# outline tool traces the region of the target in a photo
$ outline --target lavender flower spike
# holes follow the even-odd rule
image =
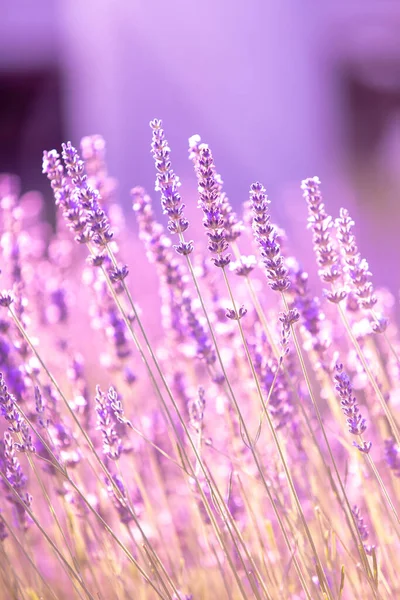
[[[332,242],[332,238],[330,231],[333,225],[332,218],[326,213],[320,189],[320,181],[318,177],[312,177],[302,181],[301,188],[303,191],[303,196],[307,202],[309,214],[308,222],[313,234],[313,242],[319,268],[319,277],[326,283],[334,284],[338,282],[342,275],[342,270],[339,256]],[[340,290],[326,293],[327,299],[332,302],[338,303],[346,297],[347,293],[342,288]]]
[[[0,375],[0,413],[6,420],[9,424],[8,428],[11,432],[20,433],[22,429],[22,418],[19,412],[16,407],[16,402],[14,397],[8,393],[8,389],[5,383],[2,372]]]
[[[117,433],[115,425],[115,413],[120,412],[117,407],[111,405],[115,403],[114,390],[108,395],[102,392],[98,385],[96,388],[95,404],[95,408],[97,415],[97,428],[101,431],[103,439],[103,451],[105,455],[112,460],[117,460],[120,456],[122,452],[122,442]]]
[[[198,181],[199,203],[199,207],[203,210],[204,214],[203,224],[207,230],[207,234],[209,239],[208,248],[210,252],[218,256],[212,260],[217,267],[223,268],[230,263],[230,254],[223,254],[228,248],[228,244],[225,233],[225,223],[221,208],[220,186],[215,173],[215,168],[211,151],[207,146],[200,148],[197,172]]]
[[[369,537],[368,527],[365,525],[363,517],[361,515],[360,509],[355,505],[352,510],[353,515],[355,518],[357,526],[361,539],[364,543],[364,547],[366,554],[371,556],[375,546],[366,544]]]
[[[339,363],[335,366],[336,374],[334,377],[335,387],[341,399],[341,407],[347,419],[348,428],[350,433],[357,436],[361,436],[367,428],[366,421],[360,414],[356,399],[353,395],[353,391],[349,377],[343,370],[343,365]],[[362,441],[362,443],[353,442],[353,445],[359,449],[363,453],[368,454],[373,443]]]
[[[168,215],[168,230],[174,234],[181,234],[187,230],[189,223],[183,215],[184,204],[178,191],[180,184],[179,179],[171,168],[170,151],[162,126],[162,120],[155,119],[149,123],[152,130],[152,144],[151,146],[157,172],[156,185],[155,189],[161,191],[161,202],[164,214]],[[189,251],[180,253],[189,255]]]
[[[0,512],[0,542],[3,542],[8,536],[6,524],[3,517]]]
[[[220,197],[220,211],[224,221],[225,238],[228,243],[235,242],[240,237],[243,228],[241,223],[239,222],[236,214],[233,210],[229,200],[225,192],[222,191],[223,187],[223,182],[222,178],[219,174],[215,173],[215,179],[219,187]],[[208,148],[208,145],[201,142],[200,136],[196,134],[189,138],[189,158],[194,164],[196,174],[199,167],[199,161],[201,157],[200,151],[205,148]]]
[[[250,201],[253,213],[253,229],[256,240],[259,244],[262,258],[266,270],[268,282],[272,290],[283,292],[290,287],[290,282],[287,269],[284,265],[282,257],[280,253],[280,246],[277,240],[277,230],[270,222],[270,217],[268,210],[269,200],[264,187],[261,183],[257,182],[251,185],[250,194]]]
[[[35,450],[27,423],[21,416],[17,408],[17,402],[13,395],[10,394],[4,380],[2,373],[0,373],[0,413],[9,424],[8,430],[21,436],[21,443],[15,443],[14,447],[21,452],[35,452]]]
[[[23,505],[18,501],[10,491],[6,487],[6,499],[14,506],[19,523],[22,528],[26,529],[28,525],[29,521],[27,514],[24,507],[30,508],[32,503],[32,497],[26,490],[27,479],[23,472],[15,452],[17,448],[15,443],[10,433],[6,431],[4,434],[4,441],[1,448],[0,462],[4,469],[4,473],[9,483],[19,496],[23,502]]]
[[[354,292],[357,298],[360,307],[366,309],[372,309],[377,301],[370,278],[371,275],[368,264],[364,259],[362,259],[358,250],[355,237],[353,232],[354,222],[345,208],[340,208],[340,218],[336,220],[336,226],[338,230],[338,238],[347,268],[347,272]]]
[[[396,443],[394,439],[390,438],[385,440],[384,445],[385,443],[385,458],[388,465],[391,470],[396,477],[400,477],[400,450]]]
[[[65,165],[67,173],[71,180],[74,187],[74,193],[79,205],[79,209],[83,210],[85,219],[83,221],[86,225],[77,241],[84,243],[91,241],[102,250],[112,240],[113,234],[110,228],[110,224],[106,214],[102,209],[100,203],[101,198],[99,192],[91,187],[88,183],[83,161],[81,160],[77,150],[69,142],[62,145],[62,155]]]

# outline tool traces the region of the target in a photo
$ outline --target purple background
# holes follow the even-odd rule
[[[348,206],[356,219],[359,244],[374,273],[376,282],[390,286],[396,293],[400,285],[399,253],[400,131],[400,5],[399,1],[281,0],[221,0],[84,0],[2,0],[0,7],[0,85],[16,88],[7,105],[0,104],[0,170],[13,170],[23,177],[24,186],[47,189],[40,176],[41,149],[68,138],[76,145],[84,134],[99,133],[107,139],[109,170],[120,181],[120,199],[129,211],[129,188],[141,183],[153,194],[154,170],[149,150],[150,140],[149,119],[161,117],[172,149],[175,170],[183,180],[186,203],[194,202],[194,179],[187,155],[187,137],[198,132],[211,146],[230,197],[237,209],[246,198],[251,181],[262,180],[272,198],[273,217],[288,230],[293,250],[310,255],[311,237],[305,230],[306,209],[298,186],[302,177],[320,175],[329,212],[336,216],[341,205]],[[33,74],[44,80],[35,86],[20,86]],[[16,109],[19,96],[26,99],[25,109]]]

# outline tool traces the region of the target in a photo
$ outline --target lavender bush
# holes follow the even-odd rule
[[[394,298],[385,290],[374,290],[368,265],[358,251],[352,218],[344,208],[335,221],[328,213],[317,176],[302,181],[301,187],[309,213],[309,228],[324,292],[320,299],[310,287],[307,273],[292,255],[286,234],[270,220],[268,192],[260,182],[252,183],[241,218],[233,211],[209,147],[196,135],[189,140],[189,155],[197,179],[199,216],[206,235],[198,236],[186,213],[161,120],[150,122],[156,177],[154,201],[140,186],[132,189],[132,203],[147,260],[134,241],[115,199],[115,182],[107,173],[104,141],[98,135],[82,139],[80,152],[69,143],[43,154],[43,170],[53,190],[57,214],[56,232],[40,222],[37,196],[19,196],[17,180],[7,175],[0,179],[2,270],[0,329],[0,406],[2,435],[0,445],[0,550],[1,598],[22,600],[61,599],[210,600],[214,599],[399,599],[399,516],[400,436],[398,424],[400,382],[399,339],[392,315]],[[158,278],[161,314],[142,284],[151,281],[150,268]],[[158,223],[152,202],[161,200],[166,223]]]

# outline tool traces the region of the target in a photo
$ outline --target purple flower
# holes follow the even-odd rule
[[[202,322],[193,309],[191,297],[186,292],[182,298],[182,307],[187,319],[187,323],[191,336],[195,341],[197,345],[196,355],[200,358],[205,360],[206,364],[211,365],[215,363],[216,357],[214,349],[208,334]]]
[[[385,458],[388,465],[396,477],[400,477],[400,452],[399,448],[394,439],[390,438],[385,440],[384,445],[385,443]]]
[[[299,311],[295,308],[284,312],[280,313],[279,319],[282,325],[281,330],[281,337],[282,357],[289,353],[289,341],[291,329],[295,322],[299,320],[300,316]]]
[[[284,265],[283,259],[280,253],[280,246],[277,240],[278,236],[277,230],[270,222],[270,216],[268,212],[268,206],[270,202],[266,194],[266,190],[262,184],[258,182],[253,184],[250,189],[250,198],[253,214],[253,220],[252,225],[255,238],[259,246],[263,264],[265,266],[268,282],[272,290],[283,292],[287,290],[290,286],[287,269]]]
[[[27,528],[29,521],[24,507],[30,508],[32,503],[32,498],[26,490],[27,479],[23,472],[16,455],[16,445],[10,433],[6,431],[4,434],[4,440],[0,449],[0,463],[2,463],[2,469],[9,483],[21,499],[22,503],[18,501],[3,482],[7,499],[14,507],[19,524],[23,529]]]
[[[336,373],[334,377],[335,384],[335,388],[341,399],[341,407],[347,419],[348,428],[350,433],[357,436],[361,436],[367,428],[366,421],[361,415],[358,407],[356,398],[353,395],[353,390],[348,376],[343,370],[343,365],[339,363],[335,366]],[[373,443],[363,441],[360,446],[357,442],[353,442],[353,445],[366,455],[370,450]]]
[[[170,149],[162,128],[162,123],[160,119],[155,119],[149,123],[152,130],[152,144],[151,146],[157,172],[156,183],[156,190],[161,191],[161,203],[164,213],[169,217],[168,226],[168,230],[174,234],[182,234],[187,230],[189,223],[183,214],[184,205],[178,190],[180,183],[179,179],[175,174],[171,167],[170,154]],[[193,246],[187,248],[187,253],[193,250]]]
[[[266,398],[270,394],[268,406],[268,410],[272,418],[274,426],[277,430],[283,429],[288,423],[293,422],[293,411],[291,393],[289,389],[284,375],[281,370],[281,360],[277,361],[271,357],[271,350],[267,343],[263,335],[255,343],[250,346],[253,361],[256,372]],[[286,335],[289,336],[289,332],[285,328]],[[282,322],[282,331],[285,326]]]
[[[6,524],[3,517],[0,512],[0,542],[3,542],[8,536],[8,534]]]
[[[302,181],[301,188],[303,191],[303,196],[307,202],[309,215],[308,220],[309,226],[312,230],[313,234],[313,242],[319,268],[319,274],[321,279],[326,283],[334,284],[338,282],[342,275],[342,269],[340,259],[332,240],[331,230],[333,226],[332,218],[327,215],[322,198],[320,187],[320,181],[318,177],[312,177]],[[346,296],[343,289],[337,294],[332,294],[332,292],[328,292],[327,296],[330,301],[335,302],[339,302]]]
[[[219,197],[219,210],[224,223],[224,236],[227,242],[230,243],[235,242],[240,237],[243,228],[241,223],[238,220],[237,216],[233,210],[226,193],[222,191],[223,181],[219,174],[215,173],[214,176],[215,181],[219,189],[220,196]],[[202,143],[199,135],[194,135],[189,140],[189,157],[193,162],[197,174],[199,167],[199,163],[201,159],[201,150],[209,148],[206,144]]]
[[[230,263],[230,270],[234,271],[236,275],[243,277],[247,277],[253,271],[256,266],[256,260],[253,255],[247,256],[242,255],[238,261]]]
[[[226,317],[232,320],[241,320],[247,313],[247,309],[243,306],[241,306],[237,312],[233,309],[228,308],[226,311]]]
[[[186,274],[181,265],[170,250],[170,242],[163,232],[162,226],[155,221],[150,198],[142,188],[135,188],[131,191],[133,199],[133,208],[136,213],[140,231],[140,236],[144,243],[147,250],[149,259],[157,265],[160,275],[170,290],[170,294],[163,297],[168,299],[168,303],[163,301],[165,309],[169,303],[170,313],[170,323],[178,338],[182,340],[189,336],[194,339],[197,345],[196,355],[205,360],[207,364],[213,364],[216,358],[211,341],[202,323],[193,308],[192,298],[188,289]]]
[[[126,425],[131,428],[132,426],[129,420],[125,417],[122,403],[121,398],[118,394],[114,387],[110,386],[107,396],[109,401],[109,405],[113,415],[117,422],[121,424]]]
[[[9,291],[3,290],[0,294],[0,306],[7,308],[14,302],[14,298],[12,293]]]
[[[112,460],[118,460],[122,452],[122,442],[116,430],[115,423],[115,414],[111,404],[113,397],[102,392],[98,385],[96,388],[95,404],[95,408],[97,415],[97,429],[101,431],[103,439],[103,451],[106,456]]]
[[[311,340],[313,350],[320,354],[325,351],[329,343],[328,339],[323,339],[321,331],[321,324],[324,320],[325,316],[321,310],[321,304],[318,297],[313,297],[310,293],[308,282],[308,275],[293,258],[289,263],[289,274],[291,282],[290,293],[294,307],[296,307],[301,316],[302,325],[309,335]]]
[[[362,259],[358,250],[355,237],[353,232],[354,222],[350,217],[349,213],[345,208],[340,208],[340,218],[336,220],[336,225],[338,232],[338,239],[340,243],[352,288],[357,298],[360,308],[372,309],[378,300],[374,295],[373,285],[370,280],[371,274],[369,270],[368,263]]]
[[[206,403],[205,398],[205,391],[203,387],[198,387],[198,394],[195,398],[190,400],[188,404],[188,410],[189,414],[190,424],[197,432],[201,431],[203,423],[204,413]]]
[[[43,172],[47,174],[55,193],[56,202],[63,210],[63,214],[68,226],[75,234],[75,241],[86,244],[92,242],[101,251],[112,240],[113,234],[110,229],[110,224],[107,216],[100,204],[100,193],[88,183],[84,162],[80,158],[76,149],[69,142],[62,145],[62,155],[65,165],[67,174],[72,184],[67,184],[58,153],[54,151],[44,153],[43,166]]]
[[[106,480],[107,490],[109,495],[118,513],[120,520],[123,524],[127,525],[135,519],[131,509],[130,501],[133,507],[136,514],[142,505],[142,498],[137,488],[135,498],[129,500],[128,496],[128,492],[121,478],[118,474],[113,474],[112,480]],[[116,491],[115,486],[118,490],[118,492]]]
[[[212,260],[217,267],[223,268],[229,264],[230,260],[230,255],[225,253],[228,248],[228,243],[225,230],[225,220],[221,208],[221,200],[220,185],[216,177],[212,153],[208,146],[205,146],[200,149],[196,172],[198,179],[199,206],[204,212],[203,224],[206,229],[209,240],[208,244],[208,248],[210,252],[218,256]]]
[[[352,512],[355,519],[360,536],[361,539],[364,544],[365,553],[371,556],[375,547],[374,545],[369,545],[365,543],[369,539],[369,534],[368,529],[361,514],[361,512],[357,505],[354,505]]]
[[[16,406],[16,401],[14,397],[9,392],[2,373],[0,373],[0,413],[9,423],[8,429],[12,432],[21,433],[23,420]]]

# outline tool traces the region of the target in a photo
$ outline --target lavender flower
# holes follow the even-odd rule
[[[178,192],[180,185],[179,179],[175,174],[171,167],[170,154],[170,150],[162,128],[162,124],[161,120],[155,119],[149,123],[152,130],[152,144],[151,146],[157,172],[156,185],[156,190],[161,191],[161,202],[164,214],[168,215],[168,230],[174,234],[182,234],[187,230],[189,223],[183,214],[184,205]],[[186,246],[186,254],[189,254],[193,249],[193,245]],[[183,250],[181,243],[176,249]]]
[[[194,310],[191,296],[187,284],[187,276],[182,267],[170,251],[170,242],[163,233],[162,225],[156,223],[151,205],[151,200],[142,188],[134,188],[132,192],[133,202],[133,208],[137,215],[140,231],[140,236],[144,241],[150,260],[156,263],[162,278],[171,290],[170,296],[169,294],[171,315],[178,315],[175,319],[171,319],[171,325],[177,334],[179,339],[185,339],[189,330],[190,335],[195,341],[197,345],[196,355],[206,361],[210,365],[214,363],[216,359],[215,353],[209,336]],[[182,320],[182,315],[186,318],[186,328]]]
[[[118,460],[122,451],[122,441],[118,435],[115,426],[114,411],[111,405],[113,397],[102,392],[98,385],[96,388],[95,404],[95,408],[97,415],[97,429],[101,431],[103,439],[103,451],[106,456],[112,460]]]
[[[79,157],[77,150],[69,142],[63,145],[63,150],[62,154],[67,172],[74,186],[74,192],[79,203],[80,208],[84,211],[84,220],[86,227],[78,237],[78,241],[85,243],[91,241],[97,246],[100,251],[110,243],[113,237],[113,233],[110,229],[110,224],[106,214],[102,209],[100,203],[100,193],[88,184],[87,177],[84,173],[84,163]]]
[[[113,415],[117,422],[121,424],[126,425],[132,429],[132,423],[125,417],[122,403],[121,398],[118,394],[114,387],[110,386],[107,396],[109,401],[109,405]]]
[[[291,392],[288,388],[286,379],[281,369],[283,358],[289,351],[290,322],[296,322],[296,316],[294,312],[289,315],[284,313],[280,316],[282,320],[281,337],[282,352],[278,361],[271,357],[271,349],[267,343],[264,334],[259,332],[253,343],[250,346],[254,366],[259,380],[266,397],[269,396],[268,411],[270,412],[274,426],[278,430],[283,429],[287,425],[293,422],[293,410]]]
[[[308,333],[313,350],[321,356],[329,344],[328,340],[323,338],[321,327],[321,323],[325,320],[325,316],[321,310],[321,303],[318,297],[311,296],[308,284],[308,275],[294,259],[287,261],[291,283],[290,292],[293,304],[299,312],[301,316],[303,329]]]
[[[343,412],[347,418],[347,424],[350,433],[357,436],[361,436],[367,428],[366,421],[361,415],[358,407],[356,398],[353,395],[353,390],[348,376],[343,370],[343,365],[339,363],[335,366],[336,374],[334,377],[335,387],[341,399],[341,405]],[[359,449],[363,453],[368,454],[373,443],[362,441],[362,443],[353,442],[353,445]]]
[[[226,316],[228,319],[235,320],[240,320],[247,314],[247,310],[243,305],[239,308],[238,312],[233,309],[228,308],[226,311]]]
[[[85,169],[88,176],[88,184],[99,191],[102,201],[102,205],[109,216],[110,214],[111,203],[115,192],[116,184],[113,178],[108,176],[107,171],[107,167],[105,158],[106,152],[106,144],[104,139],[99,135],[86,136],[82,139],[80,144],[82,157],[85,164]]]
[[[3,465],[4,473],[9,483],[21,499],[22,503],[18,501],[15,497],[4,484],[7,499],[14,507],[17,517],[19,523],[22,528],[26,529],[29,523],[26,512],[24,507],[30,508],[32,504],[32,497],[26,490],[27,479],[23,472],[20,464],[15,453],[16,445],[8,431],[4,432],[4,441],[0,453]]]
[[[84,242],[85,232],[87,225],[87,221],[84,212],[77,195],[73,190],[72,186],[69,184],[64,172],[64,168],[61,162],[60,156],[55,149],[50,151],[45,151],[43,155],[42,172],[47,175],[53,190],[56,205],[61,209],[68,228],[76,235],[75,239],[79,242]]]
[[[263,263],[266,269],[268,282],[272,290],[283,292],[287,290],[290,286],[290,282],[287,274],[288,272],[284,264],[282,256],[280,254],[280,247],[277,241],[278,234],[276,229],[270,222],[270,216],[268,212],[268,206],[270,202],[266,194],[266,190],[259,182],[252,184],[250,191],[250,198],[253,214],[253,229],[256,240],[260,248]]]
[[[218,256],[212,260],[217,267],[224,268],[230,263],[230,254],[224,254],[228,248],[228,242],[226,238],[224,217],[221,210],[220,186],[215,175],[215,168],[211,151],[208,147],[200,148],[197,172],[198,182],[199,202],[199,206],[203,211],[204,215],[203,224],[207,231],[207,235],[209,239],[208,248],[210,252]]]
[[[356,520],[357,526],[361,539],[364,543],[364,548],[367,555],[371,556],[376,546],[366,544],[369,537],[368,527],[365,525],[363,517],[361,516],[361,512],[357,505],[354,505],[352,512]]]
[[[49,420],[45,418],[45,404],[39,387],[35,385],[35,399],[36,413],[39,417],[38,422],[42,428],[47,429],[49,425]]]
[[[391,470],[396,477],[400,477],[400,452],[399,448],[396,443],[394,439],[386,439],[384,443],[385,443],[385,458],[388,465]]]
[[[107,486],[107,490],[119,515],[120,521],[125,525],[129,525],[134,519],[134,517],[128,496],[128,492],[121,478],[118,474],[112,476],[112,481],[108,480],[106,482]],[[133,505],[134,511],[136,514],[141,507],[142,499],[138,490],[136,490],[135,498],[131,502]],[[115,485],[119,492],[119,493],[116,492]]]
[[[289,310],[280,314],[279,319],[282,325],[281,330],[281,343],[282,351],[281,358],[287,355],[289,351],[289,341],[291,329],[295,322],[299,321],[300,315],[297,309],[289,309]]]
[[[85,172],[84,163],[80,158],[76,149],[69,142],[62,145],[62,155],[66,168],[67,173],[72,185],[66,184],[66,180],[63,176],[63,171],[59,156],[55,151],[44,153],[43,172],[47,174],[55,191],[56,200],[61,207],[69,228],[76,233],[75,239],[80,243],[87,243],[92,242],[100,251],[109,244],[113,236],[107,216],[100,206],[100,193],[89,185]]]
[[[218,186],[220,195],[220,210],[224,223],[224,236],[227,242],[230,243],[235,242],[240,236],[242,232],[242,225],[238,220],[236,213],[233,210],[229,200],[225,192],[222,191],[223,181],[219,174],[215,173],[214,178]],[[201,150],[208,149],[208,145],[201,143],[201,139],[199,135],[194,135],[189,140],[189,157],[193,162],[195,167],[196,173],[198,173],[201,157]]]
[[[7,308],[14,302],[14,298],[13,295],[10,291],[4,290],[0,293],[0,306]]]
[[[27,304],[25,290],[25,281],[23,273],[23,260],[21,252],[21,241],[24,236],[23,227],[23,216],[24,212],[18,202],[18,195],[17,186],[9,185],[8,195],[3,195],[0,189],[0,205],[3,215],[5,232],[1,237],[1,244],[3,248],[4,257],[10,272],[10,277],[13,287],[14,311],[20,321],[25,325],[27,321],[25,310]],[[28,351],[26,343],[21,337],[20,340],[15,346],[22,358],[26,358]]]
[[[22,424],[23,420],[16,406],[16,400],[9,392],[2,373],[0,373],[0,414],[10,423],[9,428],[10,432],[20,433],[22,429]]]
[[[320,187],[320,181],[318,177],[312,177],[302,181],[301,188],[303,191],[303,196],[307,202],[309,214],[308,222],[313,234],[314,249],[317,257],[317,262],[319,266],[319,274],[322,281],[333,285],[338,283],[342,275],[342,270],[340,259],[332,240],[331,230],[333,226],[332,218],[327,215],[322,198]],[[344,289],[326,292],[327,299],[333,303],[337,303],[343,300],[347,295]]]
[[[199,387],[198,394],[195,398],[190,400],[188,405],[188,409],[190,420],[190,424],[198,433],[202,428],[204,415],[204,411],[206,403],[205,398],[205,391],[203,387]]]
[[[256,266],[256,260],[253,255],[247,256],[242,255],[238,261],[230,263],[230,270],[234,271],[236,275],[243,277],[248,277],[251,272],[253,271]]]
[[[0,512],[0,542],[4,542],[4,541],[8,536],[8,534],[6,524],[3,517]]]
[[[353,232],[354,222],[350,217],[349,213],[345,208],[340,208],[340,218],[336,220],[336,226],[338,230],[338,238],[347,267],[347,271],[354,292],[361,308],[372,309],[377,302],[370,279],[371,274],[369,270],[368,263],[362,259],[358,250],[355,237]]]

